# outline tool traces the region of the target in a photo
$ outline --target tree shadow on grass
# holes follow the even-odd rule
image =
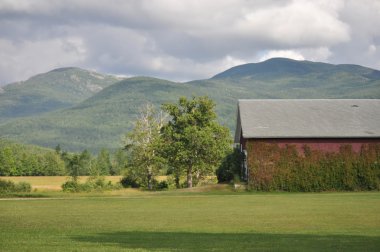
[[[285,234],[227,233],[197,233],[175,232],[132,232],[101,233],[88,236],[76,236],[71,238],[75,241],[81,242],[102,244],[104,246],[120,247],[126,249],[142,249],[154,251],[252,251],[350,251],[379,251],[380,247],[380,237],[358,236],[332,235],[315,235],[293,234]]]

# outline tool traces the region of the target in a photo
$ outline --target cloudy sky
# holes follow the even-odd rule
[[[327,62],[336,64],[341,63],[357,64],[380,69],[380,0],[304,0],[284,1],[256,0],[82,0],[0,0],[0,85],[26,79],[35,74],[66,66],[74,66],[106,73],[131,76],[140,75],[151,76],[180,81],[207,78],[230,67],[244,63],[257,62],[273,57],[286,57],[295,59]]]

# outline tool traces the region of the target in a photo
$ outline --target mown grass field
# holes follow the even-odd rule
[[[107,193],[73,194],[52,192],[45,194],[51,198],[14,199],[0,199],[0,251],[269,251],[378,251],[380,247],[380,192],[332,193],[260,193],[234,192],[222,185],[208,190],[201,189],[189,190],[177,190],[152,193],[128,189]]]

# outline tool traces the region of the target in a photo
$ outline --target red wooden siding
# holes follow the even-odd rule
[[[351,145],[355,152],[359,152],[363,144],[380,143],[380,138],[313,138],[302,138],[290,139],[286,138],[282,139],[281,138],[271,139],[246,139],[242,138],[241,143],[244,150],[247,141],[251,142],[256,142],[277,143],[280,147],[284,147],[287,145],[295,145],[299,153],[303,153],[303,146],[305,145],[309,146],[313,150],[322,150],[326,152],[338,152],[341,145]]]

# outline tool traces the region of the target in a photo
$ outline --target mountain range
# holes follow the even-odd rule
[[[90,97],[104,88],[112,84],[121,80],[115,76],[101,74],[91,71],[70,67],[72,68],[62,68],[50,71],[50,72],[34,76],[27,80],[9,84],[0,89],[0,123],[12,118],[23,117],[33,115],[33,116],[51,111],[67,108],[77,104]]]
[[[78,151],[85,149],[95,152],[102,148],[114,149],[122,146],[123,138],[132,127],[138,115],[140,107],[146,103],[152,103],[158,107],[164,103],[177,101],[180,96],[207,95],[216,102],[216,109],[221,123],[229,127],[232,133],[236,122],[236,104],[238,99],[293,98],[380,98],[380,71],[356,65],[336,65],[307,61],[298,61],[281,58],[274,58],[263,62],[247,64],[234,67],[205,80],[198,80],[182,83],[148,77],[135,77],[123,79],[77,68],[63,68],[35,76],[24,82],[9,84],[2,89],[0,96],[0,136],[22,142],[48,147],[54,147],[59,143],[65,150]]]

